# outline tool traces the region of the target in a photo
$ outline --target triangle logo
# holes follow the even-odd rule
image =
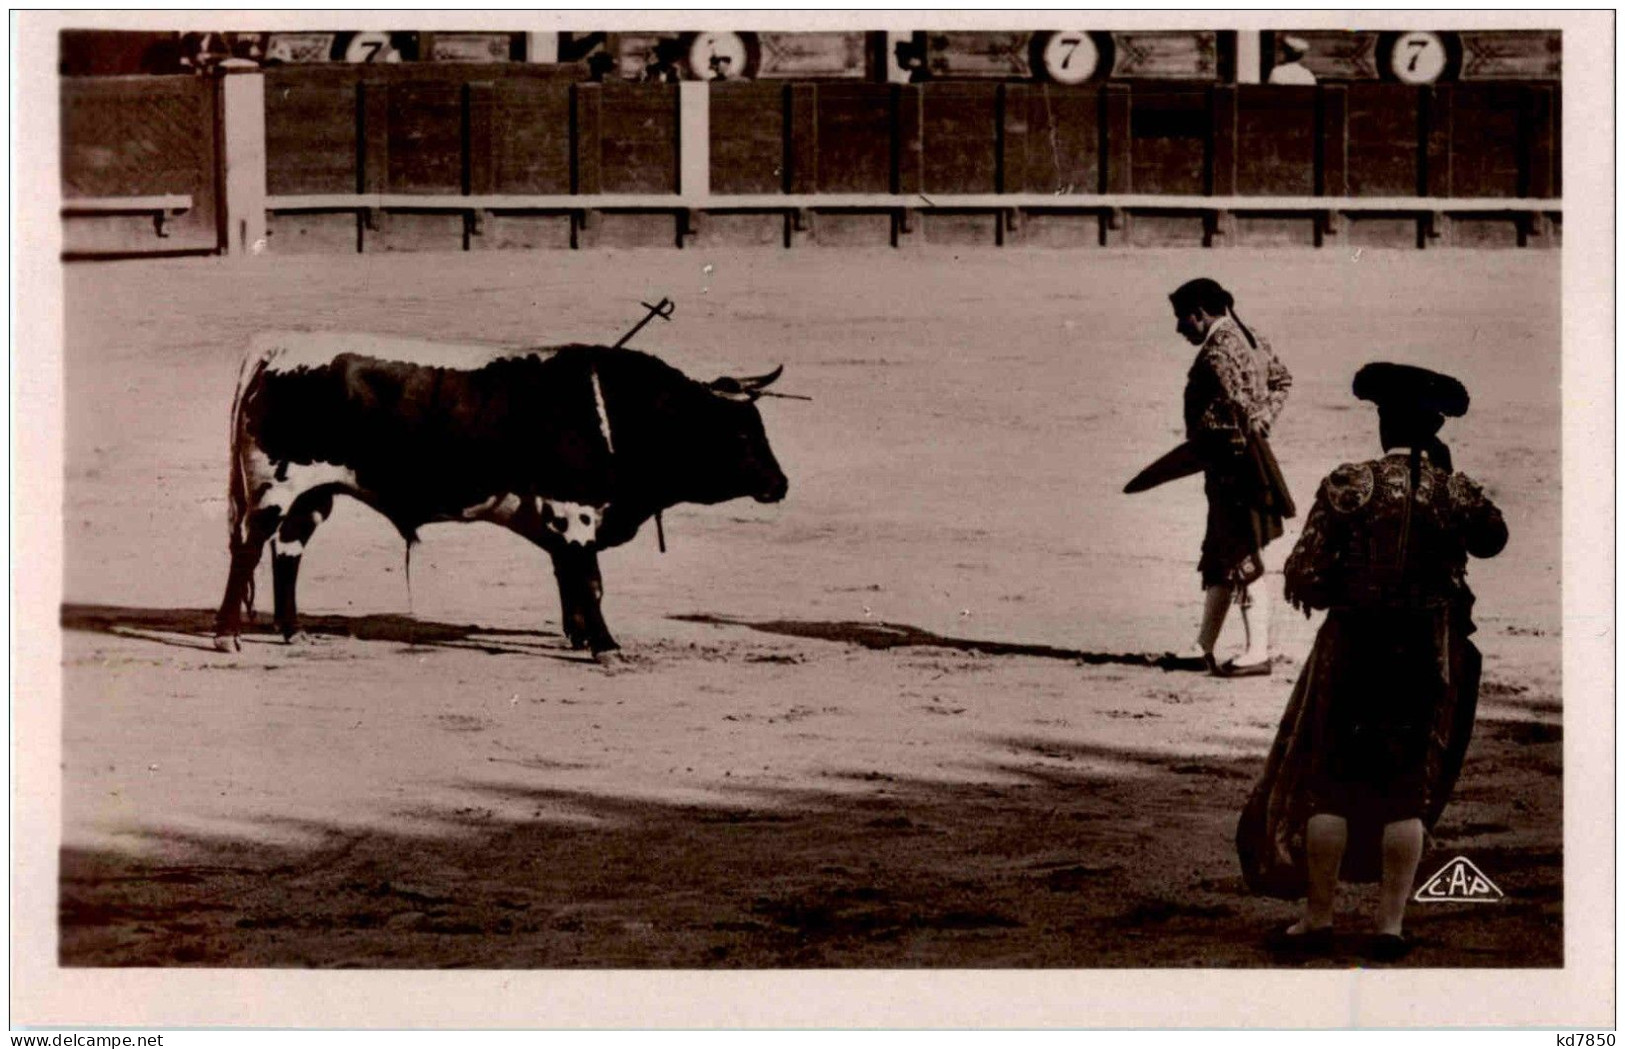
[[[1419,888],[1413,898],[1416,902],[1495,902],[1504,898],[1504,893],[1466,857],[1458,856],[1450,861]]]

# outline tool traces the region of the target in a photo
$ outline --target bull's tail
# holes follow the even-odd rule
[[[242,360],[231,406],[229,433],[230,461],[228,483],[228,545],[234,560],[240,550],[250,542],[248,523],[250,496],[245,460],[248,440],[243,415],[245,396],[248,390],[262,375],[276,351],[274,344],[265,343],[252,346]],[[249,578],[245,595],[246,612],[251,618],[254,608],[254,580]]]

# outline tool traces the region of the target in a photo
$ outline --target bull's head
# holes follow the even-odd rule
[[[741,402],[753,402],[763,395],[765,388],[777,380],[784,370],[783,365],[764,375],[753,377],[742,377],[722,376],[707,385],[714,393],[726,399]]]
[[[745,494],[761,502],[776,502],[785,497],[788,484],[769,446],[755,402],[762,396],[781,396],[765,389],[783,373],[783,365],[766,374],[752,377],[721,376],[704,386],[713,396],[728,403],[715,413],[701,413],[706,421],[690,427],[689,436],[697,442],[700,460],[711,464],[690,499],[700,502],[717,502]]]

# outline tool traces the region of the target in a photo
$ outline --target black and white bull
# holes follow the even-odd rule
[[[598,550],[624,543],[655,513],[682,502],[710,504],[745,496],[767,503],[783,499],[789,485],[768,444],[755,401],[780,372],[701,384],[651,356],[632,350],[581,345],[508,352],[370,336],[294,334],[260,338],[243,362],[232,414],[230,573],[216,624],[216,648],[236,650],[245,607],[252,612],[255,571],[267,541],[273,545],[274,620],[286,639],[298,634],[295,588],[301,557],[317,526],[331,513],[335,493],[351,496],[388,517],[409,544],[428,523],[486,521],[509,528],[551,554],[559,589],[564,633],[572,645],[598,653],[618,648],[602,617]]]

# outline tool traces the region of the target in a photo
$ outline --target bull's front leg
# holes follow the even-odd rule
[[[601,605],[603,586],[596,551],[572,547],[552,551],[555,574],[559,585],[563,626],[566,637],[574,648],[588,648],[595,655],[620,648],[609,632],[602,616]]]
[[[274,615],[275,621],[285,640],[291,643],[305,639],[305,635],[299,630],[296,593],[299,568],[304,551],[318,525],[331,514],[333,501],[331,493],[304,496],[298,499],[282,522],[272,543],[273,559]]]

